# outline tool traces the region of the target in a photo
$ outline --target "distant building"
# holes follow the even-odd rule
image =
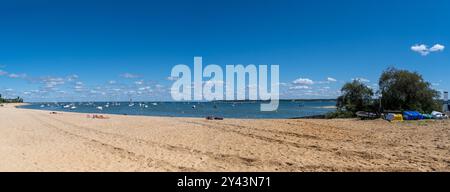
[[[443,107],[442,111],[448,113],[450,113],[450,103],[448,99],[448,92],[446,91],[444,91],[443,106]]]

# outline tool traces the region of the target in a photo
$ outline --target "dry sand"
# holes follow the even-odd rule
[[[310,120],[306,119],[286,120],[247,120],[227,119],[223,121],[211,121],[195,118],[147,117],[133,116],[109,115],[110,119],[88,119],[85,114],[71,113],[51,114],[47,111],[19,109],[10,104],[0,108],[0,171],[450,171],[450,121],[430,121],[390,123],[382,120],[362,121],[354,119],[346,120]]]

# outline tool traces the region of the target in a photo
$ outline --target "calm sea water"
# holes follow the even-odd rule
[[[260,106],[261,102],[257,101],[252,102],[247,102],[77,102],[45,103],[33,103],[30,105],[21,106],[21,108],[55,111],[75,112],[86,113],[121,114],[133,115],[156,116],[187,117],[197,117],[216,116],[228,118],[289,118],[302,117],[316,115],[321,115],[336,109],[332,108],[336,103],[333,101],[281,101],[278,110],[273,112],[260,112]]]

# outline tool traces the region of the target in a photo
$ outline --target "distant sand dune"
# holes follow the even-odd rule
[[[16,109],[12,103],[0,108],[0,171],[450,171],[450,121],[434,121],[391,123],[381,120],[369,121],[351,120],[313,120],[305,119],[275,120],[263,119],[259,120],[229,119],[222,121],[211,121],[195,118],[179,118],[107,115],[111,119],[89,119],[85,114],[69,113],[51,114],[47,111]]]

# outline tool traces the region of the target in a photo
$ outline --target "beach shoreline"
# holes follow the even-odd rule
[[[20,104],[4,104],[0,109],[0,171],[31,171],[35,172],[46,171],[149,171],[153,172],[194,171],[216,171],[223,172],[266,171],[273,172],[286,171],[290,172],[309,171],[450,171],[450,124],[448,120],[438,121],[434,120],[390,123],[382,120],[364,121],[353,119],[226,119],[222,121],[209,121],[203,118],[167,117],[159,117],[103,114],[107,119],[89,119],[85,113],[59,112],[52,114],[48,111],[17,108]]]

